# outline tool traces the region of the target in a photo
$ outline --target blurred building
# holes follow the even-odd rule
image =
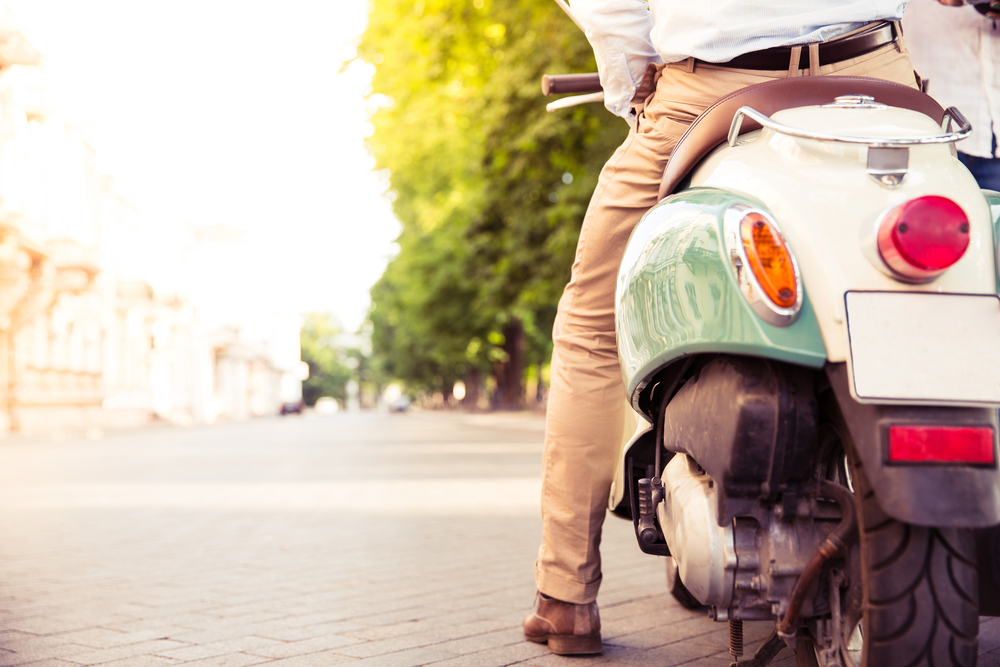
[[[0,317],[0,432],[139,425],[158,420],[187,424],[278,413],[281,403],[300,399],[298,317],[276,315],[271,328],[209,325],[194,299],[176,289],[159,291],[144,270],[158,264],[183,273],[192,254],[207,244],[240,243],[239,238],[222,238],[174,221],[152,218],[116,189],[114,180],[97,169],[96,150],[60,109],[36,52],[13,13],[0,5]]]

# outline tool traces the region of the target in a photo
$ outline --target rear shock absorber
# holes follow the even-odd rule
[[[743,627],[743,621],[729,618],[729,632],[730,646],[729,651],[737,663],[744,652]]]
[[[653,544],[657,542],[660,536],[655,520],[655,507],[657,502],[655,486],[659,487],[659,479],[643,478],[637,481],[638,491],[638,534],[641,541],[646,544]]]

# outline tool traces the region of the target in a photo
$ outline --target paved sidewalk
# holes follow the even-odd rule
[[[561,658],[521,639],[520,623],[533,598],[532,564],[540,532],[537,504],[542,419],[531,415],[457,415],[419,413],[393,416],[370,414],[264,420],[206,428],[111,435],[88,441],[0,443],[0,666],[66,667],[84,665],[155,667],[170,665],[300,667],[345,664],[367,667],[528,665],[534,667],[606,665],[721,667],[729,664],[726,626],[679,607],[665,592],[661,560],[639,553],[627,522],[609,519],[605,539],[605,582],[600,598],[606,654],[592,659]],[[986,625],[980,666],[1000,665],[1000,633]],[[748,636],[757,639],[768,631],[763,624],[748,624]],[[795,665],[790,654],[774,665]]]

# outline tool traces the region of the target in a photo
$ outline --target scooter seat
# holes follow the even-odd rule
[[[720,99],[698,116],[678,142],[666,166],[659,192],[659,200],[671,194],[696,164],[712,150],[727,139],[732,120],[739,108],[746,105],[768,115],[787,108],[827,104],[833,102],[835,97],[847,95],[867,95],[886,105],[913,110],[927,115],[939,123],[943,120],[944,110],[932,97],[916,89],[899,83],[864,77],[834,76],[777,79],[740,89]],[[761,128],[760,124],[747,117],[743,121],[742,132]]]

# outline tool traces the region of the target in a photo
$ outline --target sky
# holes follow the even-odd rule
[[[207,281],[223,289],[204,290],[203,303],[219,313],[239,312],[274,303],[295,311],[333,310],[348,331],[359,327],[369,306],[368,291],[382,273],[400,229],[386,196],[387,176],[376,172],[363,140],[370,131],[367,101],[373,66],[351,60],[366,20],[367,3],[354,0],[288,0],[278,3],[224,0],[178,0],[167,4],[132,0],[8,0],[44,57],[46,70],[54,77],[76,122],[86,127],[98,151],[98,165],[139,205],[169,220],[202,225],[221,224],[246,231],[243,252],[223,252],[197,275],[186,275],[186,281]]]

